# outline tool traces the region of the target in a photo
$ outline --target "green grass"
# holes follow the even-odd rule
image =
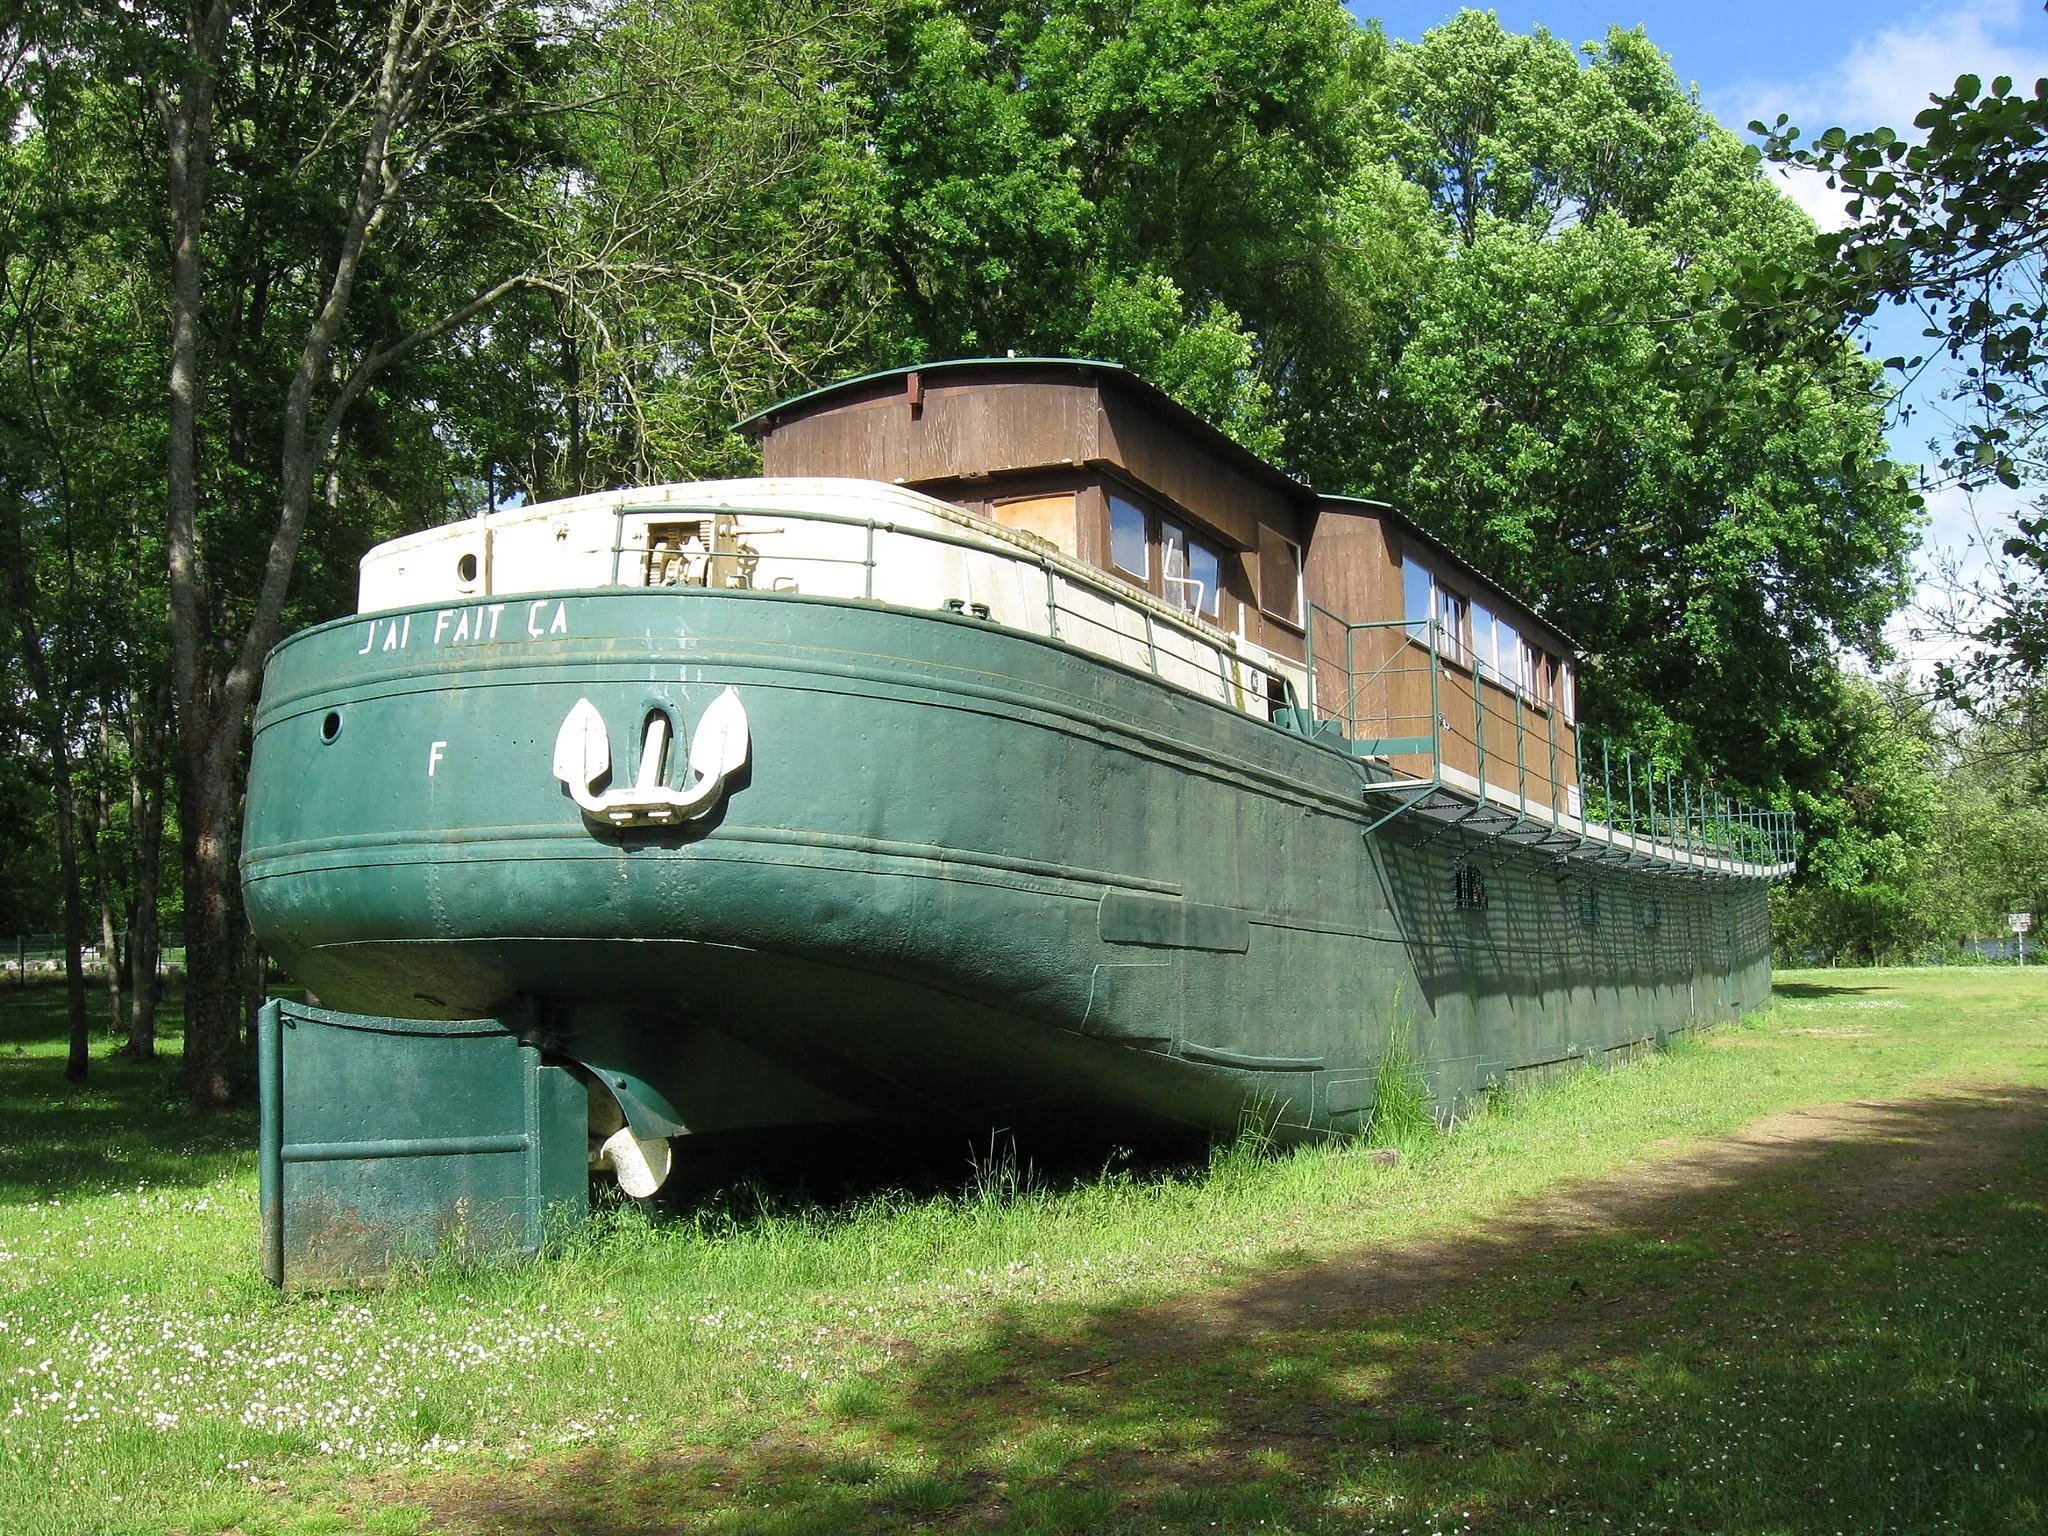
[[[178,1106],[173,1070],[98,1060],[86,1089],[64,1085],[58,992],[0,995],[0,1532],[84,1532],[569,1531],[1503,1531],[2044,1531],[2048,1514],[2048,973],[1956,969],[1784,975],[1773,1013],[1614,1073],[1584,1072],[1540,1094],[1495,1104],[1448,1136],[1408,1113],[1380,1127],[1404,1154],[1391,1170],[1344,1146],[1264,1156],[1240,1147],[1182,1175],[1109,1174],[1065,1189],[1034,1184],[991,1154],[952,1197],[879,1199],[823,1210],[710,1209],[667,1227],[611,1212],[552,1262],[517,1271],[447,1270],[381,1293],[280,1299],[257,1278],[252,1119],[194,1122]],[[1874,1100],[1891,1106],[1718,1150],[1712,1142],[1777,1111]]]

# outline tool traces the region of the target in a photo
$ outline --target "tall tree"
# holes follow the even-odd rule
[[[96,528],[77,519],[80,509],[63,444],[52,428],[50,389],[54,358],[62,355],[68,297],[77,264],[68,251],[79,211],[69,182],[77,169],[63,147],[40,135],[12,136],[0,152],[0,559],[7,567],[0,603],[17,654],[30,737],[38,744],[52,811],[56,879],[62,916],[69,1042],[65,1076],[82,1083],[89,1073],[89,1034],[84,973],[85,917],[80,852],[84,829],[77,775],[88,725],[83,704],[95,681],[101,637],[84,619]],[[0,35],[0,105],[15,122],[32,100],[44,111],[57,103],[34,94],[44,74],[31,37],[12,27]]]
[[[1964,75],[1915,117],[1918,143],[1887,126],[1852,134],[1834,126],[1801,148],[1801,131],[1781,115],[1771,127],[1754,122],[1772,159],[1818,172],[1847,196],[1848,227],[1817,236],[1819,264],[1765,265],[1751,295],[1756,327],[1796,340],[1868,319],[1885,306],[1911,306],[1925,314],[1933,356],[1947,355],[1961,370],[1950,392],[1961,408],[1940,468],[1952,482],[1967,487],[1998,483],[2014,489],[2048,479],[2048,171],[2048,78],[2022,94],[2011,79]],[[1972,594],[1980,610],[1977,657],[1948,675],[1951,695],[2008,714],[2012,696],[2035,693],[2048,662],[2048,511],[2037,501],[1998,550],[2008,563]],[[1928,359],[1898,357],[1891,364],[1903,373],[1918,373]]]
[[[514,199],[537,157],[526,131],[544,111],[551,52],[531,13],[505,4],[421,0],[322,8],[199,0],[178,13],[146,13],[97,40],[144,54],[150,102],[162,132],[169,281],[166,531],[188,974],[186,1054],[192,1100],[203,1108],[231,1101],[230,1065],[245,991],[235,861],[241,761],[263,658],[283,632],[287,599],[321,480],[364,393],[423,346],[463,326],[530,281],[526,248],[488,239],[461,244]],[[208,498],[254,503],[237,520],[206,516]],[[525,141],[504,167],[491,154],[508,138]],[[225,438],[213,439],[209,411],[224,419]]]
[[[891,280],[872,346],[876,362],[980,354],[1083,351],[1126,362],[1259,447],[1277,414],[1269,345],[1329,329],[1334,304],[1324,269],[1333,202],[1351,167],[1360,84],[1382,47],[1377,32],[1358,27],[1335,0],[1148,0],[1118,9],[1070,0],[1024,9],[956,0],[911,0],[891,10],[872,127],[878,165],[871,237]]]
[[[1708,119],[1643,33],[1616,30],[1581,54],[1548,34],[1508,35],[1490,14],[1467,11],[1415,44],[1394,47],[1377,81],[1358,198],[1364,230],[1395,232],[1399,263],[1361,252],[1357,270],[1376,317],[1367,346],[1314,385],[1327,406],[1303,412],[1289,439],[1317,482],[1392,499],[1520,591],[1586,648],[1586,703],[1596,724],[1634,736],[1673,765],[1775,792],[1822,773],[1840,649],[1880,651],[1882,624],[1907,595],[1905,559],[1916,538],[1916,501],[1885,448],[1880,380],[1840,331],[1813,357],[1729,348],[1721,321],[1744,263],[1759,249],[1811,256],[1812,225],[1759,172],[1740,144]],[[1411,209],[1419,197],[1426,223],[1418,236]]]

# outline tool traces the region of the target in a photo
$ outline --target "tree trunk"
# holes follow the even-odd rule
[[[210,664],[208,602],[197,532],[200,366],[206,188],[213,150],[214,83],[226,36],[227,5],[188,8],[186,46],[175,88],[161,99],[166,139],[171,261],[166,504],[171,643],[178,726],[177,774],[181,800],[187,970],[185,1058],[190,1100],[200,1110],[226,1109],[233,1101],[228,1065],[237,1034],[239,952],[231,912],[233,792],[227,780],[238,755],[239,711],[225,707]]]
[[[69,1044],[66,1079],[84,1083],[89,1073],[89,1037],[83,968],[84,918],[77,855],[76,795],[71,778],[71,755],[64,695],[58,691],[49,668],[45,635],[36,619],[37,599],[25,551],[16,548],[9,563],[22,662],[36,706],[38,724],[50,762],[63,907]]]
[[[111,735],[103,703],[98,727],[100,754],[95,780],[91,837],[96,896],[100,919],[101,939],[110,1013],[110,1034],[125,1034],[127,1023],[124,1015],[119,940],[114,920],[113,888],[107,846],[110,822],[110,806],[106,780],[112,768]]]
[[[77,815],[75,791],[71,781],[71,760],[61,712],[53,706],[48,712],[54,723],[48,734],[56,792],[57,842],[64,903],[64,929],[69,1045],[65,1079],[80,1084],[88,1080],[90,1040],[82,953],[85,941],[84,906],[77,855]]]
[[[182,731],[178,756],[182,814],[186,961],[185,1060],[189,1097],[195,1109],[222,1110],[233,1104],[231,1066],[239,1039],[242,1002],[240,908],[232,884],[235,879],[233,797],[228,774],[214,772],[208,747],[215,744],[211,732]]]
[[[469,107],[451,108],[435,93],[434,68],[464,38],[483,37],[482,20],[464,7],[391,6],[382,50],[363,78],[361,151],[354,194],[323,294],[306,331],[279,420],[280,473],[278,515],[246,627],[235,644],[221,647],[198,535],[200,352],[206,259],[202,245],[215,126],[215,88],[229,31],[230,0],[187,0],[179,67],[156,96],[166,136],[170,271],[166,537],[178,744],[176,764],[184,846],[187,967],[187,1065],[192,1103],[202,1109],[225,1107],[233,1099],[228,1068],[237,1043],[246,978],[241,942],[244,920],[235,885],[242,759],[263,659],[281,633],[284,603],[316,486],[351,405],[382,369],[479,315],[529,279],[511,277],[397,341],[367,349],[317,412],[316,397],[336,376],[335,352],[367,250],[419,162],[412,143],[423,117],[449,128]]]
[[[128,1055],[135,1061],[152,1061],[156,1054],[156,1012],[160,997],[160,945],[158,923],[165,778],[164,743],[168,698],[161,684],[150,687],[144,709],[130,714],[130,805],[134,842],[133,909],[128,950],[131,974]]]

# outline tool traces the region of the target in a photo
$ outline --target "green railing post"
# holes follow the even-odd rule
[[[1625,750],[1625,774],[1629,790],[1629,833],[1631,844],[1631,853],[1635,851],[1637,843],[1637,831],[1636,782],[1633,775],[1633,752],[1631,747]]]
[[[875,542],[876,538],[876,526],[872,519],[866,522],[864,566],[864,598],[872,600],[874,593],[874,579],[876,567]]]
[[[1304,630],[1307,733],[1312,739],[1316,734],[1315,712],[1316,708],[1316,678],[1314,648],[1313,641],[1317,606],[1311,598],[1307,603]]]
[[[1358,723],[1358,677],[1355,653],[1357,626],[1347,625],[1345,637],[1346,700],[1345,711],[1345,728],[1354,739],[1363,735]]]
[[[1545,713],[1547,741],[1550,821],[1553,829],[1559,825],[1561,818],[1557,772],[1556,702],[1554,696]]]
[[[1613,798],[1611,792],[1611,742],[1603,736],[1602,741],[1603,782],[1602,823],[1612,833],[1615,829],[1613,814]]]
[[[1485,777],[1486,760],[1483,719],[1484,707],[1483,684],[1479,673],[1477,655],[1469,655],[1468,660],[1475,705],[1475,752],[1478,802],[1484,804],[1487,798],[1487,789]]]
[[[1046,582],[1048,613],[1048,638],[1058,638],[1057,612],[1057,582],[1056,573],[1050,561],[1042,561]]]
[[[1441,712],[1439,659],[1436,632],[1433,621],[1427,632],[1430,675],[1430,714],[1433,768],[1431,776],[1440,783],[1443,771],[1442,743],[1443,718]]]
[[[1515,726],[1518,803],[1518,817],[1526,817],[1527,808],[1525,749],[1525,730],[1522,694],[1518,683],[1515,689]]]

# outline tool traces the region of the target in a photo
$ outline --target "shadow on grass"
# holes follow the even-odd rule
[[[1849,996],[1894,991],[1898,989],[1873,985],[1853,986],[1832,984],[1777,981],[1773,987],[1774,997],[1792,999],[1809,999],[1840,996]]]
[[[173,989],[161,1006],[157,1061],[138,1064],[117,1053],[120,1042],[95,1026],[88,1082],[74,1085],[64,1079],[66,1023],[64,990],[60,984],[0,989],[0,1204],[71,1197],[140,1182],[171,1188],[208,1185],[254,1151],[257,1124],[253,1108],[211,1118],[195,1115],[184,1105],[179,994]],[[102,995],[93,996],[95,1011],[105,1009]]]
[[[1468,1232],[1403,1246],[1255,1268],[1219,1286],[1146,1307],[1014,1307],[994,1313],[975,1339],[830,1388],[803,1418],[738,1446],[644,1456],[602,1451],[427,1492],[447,1528],[524,1535],[691,1529],[779,1534],[944,1529],[1024,1532],[1556,1530],[1774,1532],[1907,1530],[2040,1531],[2048,1516],[2048,1094],[2007,1090],[1787,1118],[1694,1155],[1581,1185]],[[1362,1176],[1360,1203],[1418,1192],[1405,1174]]]

